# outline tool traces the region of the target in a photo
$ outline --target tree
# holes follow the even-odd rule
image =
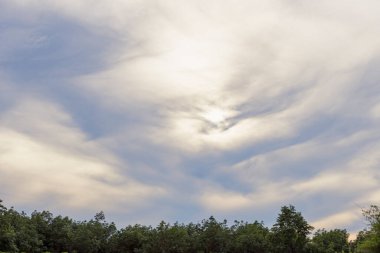
[[[20,251],[25,252],[39,252],[42,241],[38,237],[38,233],[36,230],[36,228],[27,215],[23,212],[19,213],[12,207],[8,209],[2,205],[2,201],[0,199],[0,250],[3,250],[12,252],[16,252]]]
[[[280,253],[301,253],[306,251],[305,247],[308,241],[308,236],[313,229],[302,216],[301,213],[296,211],[294,206],[290,205],[288,206],[283,206],[275,224],[273,226],[271,230],[272,232],[271,238],[273,251]]]
[[[18,249],[16,245],[16,232],[14,228],[11,223],[11,217],[9,214],[8,209],[4,206],[2,204],[2,200],[0,200],[0,250],[13,252],[18,251]]]
[[[269,230],[268,228],[264,227],[264,224],[257,221],[251,224],[245,222],[239,221],[241,222],[235,221],[235,225],[232,226],[233,236],[233,242],[231,243],[230,252],[253,253],[263,253],[268,252],[269,244],[268,240]]]
[[[217,252],[225,252],[226,250],[229,237],[229,230],[227,227],[227,219],[222,222],[218,222],[212,215],[209,219],[203,220],[200,227],[201,231],[200,237],[199,237],[201,249],[206,253]]]
[[[137,225],[132,226],[130,225],[120,230],[116,233],[111,236],[110,241],[110,247],[112,253],[132,253],[143,252],[143,248],[148,246],[148,239],[151,238],[151,227],[144,226],[135,224]]]
[[[341,252],[348,253],[349,251],[349,246],[348,239],[349,235],[345,229],[335,229],[328,231],[324,229],[320,229],[315,232],[312,242],[315,246],[316,250],[316,252],[325,253],[343,253]]]
[[[52,229],[51,231],[52,226],[53,216],[51,212],[45,211],[40,212],[34,211],[31,216],[30,218],[32,223],[35,228],[38,235],[38,239],[41,241],[42,245],[41,249],[43,252],[48,251],[50,251],[53,242],[52,241],[51,234],[52,236]]]
[[[43,242],[39,238],[36,228],[24,211],[19,213],[12,208],[9,211],[13,217],[12,221],[12,225],[16,233],[16,244],[19,251],[24,252],[40,252]]]
[[[155,253],[183,253],[188,252],[190,243],[189,238],[186,227],[177,223],[171,225],[163,221],[151,232],[153,232],[151,240],[151,246],[148,252]]]
[[[380,209],[379,207],[375,205],[371,205],[369,209],[367,209],[363,210],[363,214],[366,219],[369,223],[369,230],[363,231],[360,235],[360,240],[357,245],[357,252],[370,253],[376,253],[380,252]]]
[[[109,246],[109,242],[112,236],[116,231],[115,223],[106,223],[103,211],[95,215],[94,219],[89,221],[79,222],[75,223],[73,227],[73,233],[72,237],[73,243],[72,245],[73,249],[79,252],[96,253],[103,253],[108,251]]]
[[[202,235],[203,231],[202,230],[202,225],[198,223],[197,224],[191,223],[189,223],[186,227],[187,235],[188,233],[189,239],[188,237],[189,242],[187,250],[187,253],[190,253],[203,252],[203,244],[201,240],[203,236]]]
[[[49,228],[50,233],[48,236],[49,240],[48,245],[50,250],[54,252],[60,252],[71,251],[73,246],[74,234],[74,228],[75,224],[73,220],[68,217],[63,217],[61,215],[54,217],[51,221]]]

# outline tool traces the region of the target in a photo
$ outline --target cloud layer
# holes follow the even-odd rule
[[[0,114],[0,173],[1,193],[7,201],[33,209],[37,203],[80,215],[99,209],[106,209],[121,222],[156,222],[161,219],[187,221],[201,219],[211,214],[232,219],[262,219],[268,223],[273,221],[280,206],[293,202],[317,227],[347,227],[352,233],[361,228],[360,208],[380,200],[380,145],[380,92],[378,68],[380,64],[379,2],[372,0],[359,3],[352,1],[320,1],[316,4],[290,1],[226,1],[222,3],[215,1],[113,1],[109,3],[83,0],[58,2],[40,0],[16,1],[2,1],[0,27],[2,44],[0,48]],[[122,217],[123,212],[129,212],[129,218]]]

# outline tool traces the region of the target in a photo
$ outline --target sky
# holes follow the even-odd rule
[[[328,0],[315,1],[273,0],[210,1],[192,0],[123,0],[103,1],[81,0],[0,0],[0,197],[6,206],[14,206],[18,211],[49,210],[56,214],[68,215],[76,219],[90,219],[97,212],[103,209],[108,220],[123,226],[136,223],[155,225],[162,221],[197,222],[212,215],[218,219],[254,221],[261,220],[269,227],[273,224],[282,206],[292,204],[316,228],[346,228],[352,235],[366,226],[360,210],[380,201],[380,14],[380,1]]]

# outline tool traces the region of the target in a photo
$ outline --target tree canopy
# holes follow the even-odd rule
[[[362,212],[369,223],[369,227],[358,234],[358,240],[351,242],[347,241],[349,235],[345,229],[335,229],[329,230],[319,229],[312,235],[313,228],[300,213],[291,205],[282,207],[274,225],[270,228],[266,227],[263,222],[255,221],[250,223],[245,221],[236,221],[229,227],[227,220],[219,221],[212,216],[197,223],[182,224],[178,223],[171,224],[163,221],[155,227],[137,224],[127,226],[118,230],[113,222],[107,222],[103,212],[98,213],[88,221],[76,221],[66,216],[55,216],[48,211],[34,211],[29,217],[26,213],[16,211],[13,207],[9,208],[5,207],[0,199],[0,252],[33,252],[114,253],[270,253],[365,253],[380,252],[380,214],[378,206],[372,206]]]
[[[376,252],[376,253],[380,252],[380,207],[375,205],[371,205],[368,209],[363,209],[363,214],[368,222],[368,229],[362,230],[364,231],[359,232],[357,239],[356,245],[358,253],[369,253]]]

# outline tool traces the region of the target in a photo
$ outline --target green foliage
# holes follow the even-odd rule
[[[150,248],[148,252],[161,252],[172,253],[179,252],[177,253],[187,252],[189,249],[189,237],[185,226],[176,223],[172,226],[168,223],[162,221],[153,231],[151,243],[152,247]]]
[[[372,205],[369,209],[363,210],[363,214],[366,219],[369,223],[369,230],[366,230],[359,233],[357,240],[357,253],[380,253],[380,209],[377,205]]]
[[[140,225],[133,226],[128,226],[116,232],[110,239],[110,244],[109,242],[111,252],[120,253],[124,252],[125,253],[143,252],[143,246],[148,247],[148,240],[151,236],[152,230],[151,232],[151,227],[148,227]]]
[[[39,247],[42,245],[42,241],[38,237],[38,233],[32,221],[27,217],[25,213],[19,213],[12,208],[8,209],[3,206],[0,201],[0,250],[14,252],[38,252]]]
[[[262,222],[260,223],[256,221],[254,223],[250,224],[246,222],[240,221],[241,222],[235,221],[235,225],[232,227],[233,235],[233,242],[231,248],[231,252],[254,253],[263,253],[268,252],[269,247],[270,247],[269,243],[268,238],[270,232],[268,228],[266,228]]]
[[[219,222],[212,216],[210,218],[201,222],[200,229],[200,237],[199,235],[200,248],[203,252],[207,253],[214,252],[226,252],[227,244],[229,233],[227,225],[227,221]]]
[[[170,224],[163,221],[156,227],[138,225],[130,226],[117,230],[114,223],[107,223],[103,212],[99,212],[90,221],[75,221],[68,217],[56,216],[47,211],[38,212],[34,211],[29,217],[23,212],[19,213],[13,208],[5,208],[0,199],[0,253],[4,252],[87,253],[367,253],[380,252],[380,212],[378,206],[373,206],[362,212],[369,223],[369,229],[360,232],[354,242],[348,243],[348,234],[346,230],[338,229],[328,230],[322,229],[315,231],[313,238],[310,235],[312,228],[302,216],[300,212],[296,211],[294,206],[286,206],[282,207],[275,224],[270,230],[261,222],[250,223],[242,221],[237,221],[230,227],[226,220],[218,221],[213,216],[198,223],[182,224],[176,223]]]
[[[313,229],[302,216],[301,213],[296,211],[294,206],[290,205],[288,206],[283,206],[275,224],[272,229],[272,233],[271,237],[273,248],[273,252],[284,253],[299,253],[306,252],[306,245],[308,242],[308,236]]]
[[[68,240],[70,237],[70,231],[72,235],[72,248],[70,245],[66,245],[66,250],[71,248],[76,251],[81,252],[95,253],[100,252],[108,252],[108,243],[112,235],[116,232],[116,228],[113,222],[110,224],[105,221],[105,217],[103,212],[95,214],[94,220],[80,222],[75,223],[72,227],[72,231],[68,230],[66,235]]]
[[[38,240],[41,241],[42,246],[41,247],[41,251],[45,253],[49,246],[52,242],[51,234],[52,236],[52,224],[53,216],[50,212],[46,211],[40,212],[34,211],[31,216],[31,221],[35,228],[38,235]]]
[[[349,253],[349,244],[348,239],[349,235],[346,230],[338,229],[327,231],[325,229],[321,229],[316,231],[312,240],[312,244],[315,246],[313,252],[330,253]]]

